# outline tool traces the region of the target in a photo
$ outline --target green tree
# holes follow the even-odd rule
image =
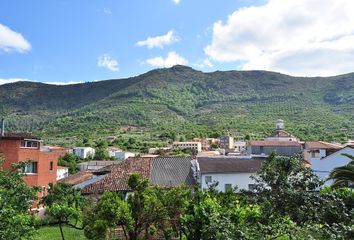
[[[60,157],[58,161],[58,165],[68,167],[70,175],[71,174],[73,174],[77,172],[78,171],[77,164],[83,161],[82,159],[81,159],[77,156],[74,154],[68,153],[63,156]]]
[[[84,207],[86,203],[86,199],[82,196],[79,190],[73,188],[71,185],[63,183],[57,183],[56,185],[50,184],[47,196],[43,197],[41,201],[44,205],[46,210],[45,214],[49,217],[50,225],[58,225],[61,233],[62,239],[65,240],[63,231],[62,227],[65,225],[78,229],[84,229],[78,225],[82,220],[82,212]]]
[[[347,154],[341,154],[343,155],[351,159],[351,160],[347,165],[335,168],[330,172],[329,179],[335,180],[334,181],[331,187],[336,188],[345,187],[354,188],[354,156]]]
[[[34,234],[36,229],[37,223],[36,217],[29,211],[32,206],[32,203],[36,201],[36,192],[40,189],[27,186],[22,177],[19,170],[24,166],[24,163],[13,166],[12,170],[4,170],[0,167],[0,239],[5,240],[30,239]],[[0,166],[2,166],[4,160],[0,155]]]

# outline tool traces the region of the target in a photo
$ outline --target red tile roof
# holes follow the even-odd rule
[[[283,130],[276,130],[269,136],[267,137],[278,137],[283,138],[281,137],[288,138],[295,138],[295,136]]]
[[[248,144],[251,146],[275,146],[273,147],[282,146],[301,146],[301,143],[294,141],[270,141],[264,140],[262,141],[252,141]]]
[[[305,143],[305,149],[338,149],[338,150],[342,148],[342,147],[338,145],[325,142],[319,141],[310,141]]]
[[[86,171],[81,171],[77,173],[70,175],[67,177],[58,181],[59,182],[68,183],[66,184],[75,185],[81,183],[92,178],[93,174],[92,171],[88,170],[84,170]]]
[[[100,194],[106,191],[129,191],[130,189],[128,185],[128,180],[130,175],[134,173],[138,173],[143,179],[150,178],[150,172],[151,158],[130,158],[123,161],[119,164],[110,166],[110,173],[102,179],[98,181],[83,188],[82,193],[85,194]]]

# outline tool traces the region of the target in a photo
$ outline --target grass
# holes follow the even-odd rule
[[[43,226],[45,227],[41,227],[38,231],[38,233],[34,238],[34,240],[61,240],[62,238],[60,232],[60,230],[58,226]],[[63,230],[65,239],[72,240],[84,240],[87,238],[85,238],[83,230],[79,230],[68,227],[63,227]]]

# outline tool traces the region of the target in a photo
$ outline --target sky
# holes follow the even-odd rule
[[[0,84],[23,80],[35,81],[56,84],[65,84],[132,77],[156,68],[170,67],[177,64],[186,65],[205,72],[220,70],[268,70],[296,76],[330,76],[354,72],[354,0],[348,0],[128,0],[58,0],[54,1],[42,0],[31,1],[25,0],[0,0]]]

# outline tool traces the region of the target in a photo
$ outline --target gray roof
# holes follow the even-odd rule
[[[157,185],[162,187],[179,186],[184,184],[191,187],[194,183],[193,175],[191,167],[191,163],[192,159],[191,157],[157,157],[152,160],[151,167],[150,180],[152,185]]]
[[[246,159],[241,158],[219,157],[198,157],[197,160],[198,161],[201,173],[253,173],[257,172],[260,168],[265,158],[244,158]]]

